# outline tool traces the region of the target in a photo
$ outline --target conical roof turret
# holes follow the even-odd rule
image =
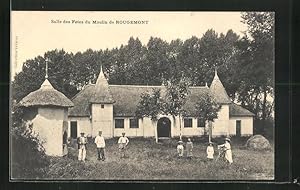
[[[218,76],[217,71],[216,69],[215,72],[214,78],[211,84],[210,89],[211,93],[217,102],[218,103],[223,104],[227,104],[231,103],[231,100],[228,95],[223,85]]]
[[[22,99],[19,103],[20,106],[28,107],[33,106],[49,106],[66,107],[70,107],[74,106],[73,102],[69,99],[62,93],[53,88],[51,84],[48,79],[48,66],[46,61],[46,73],[44,82],[42,84],[39,89],[30,93]]]
[[[111,93],[109,87],[106,77],[105,77],[101,66],[100,72],[95,85],[94,88],[94,92],[90,100],[90,103],[98,103],[105,104],[103,103],[110,104],[115,102]]]

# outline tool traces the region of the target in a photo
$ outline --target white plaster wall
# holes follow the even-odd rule
[[[45,108],[38,108],[38,113],[34,119],[32,120],[33,128],[34,133],[37,135],[42,142],[44,149],[45,147],[45,152],[47,155],[56,156],[62,156],[63,154],[63,138],[64,122],[67,122],[66,117],[67,119],[67,109],[51,107],[47,107]]]
[[[143,136],[146,137],[155,137],[156,135],[156,131],[157,121],[152,121],[151,118],[146,117],[146,118],[141,119],[141,123],[140,123],[143,129]]]
[[[204,134],[204,128],[197,127],[197,118],[192,118],[192,128],[184,128],[184,122],[183,117],[180,117],[180,119],[177,115],[174,120],[172,116],[163,116],[163,115],[158,118],[165,117],[166,117],[170,119],[171,123],[171,137],[176,137],[180,136],[180,121],[181,123],[181,132],[182,136],[199,136]],[[157,128],[157,123],[155,123],[155,131]]]
[[[113,119],[124,119],[124,128],[115,128],[115,124],[113,120],[114,136],[117,137],[122,136],[122,132],[125,132],[127,137],[140,137],[144,136],[143,133],[143,128],[144,130],[141,119],[139,119],[139,128],[130,128],[130,119],[133,117],[116,117]]]
[[[212,124],[212,136],[218,136],[225,135],[229,135],[229,105],[222,105],[221,108],[218,113],[218,118],[214,120],[214,122]]]
[[[253,135],[253,117],[244,116],[242,117],[238,117],[234,116],[236,117],[230,117],[229,124],[229,131],[230,135],[236,135],[236,120],[241,120],[241,135],[244,136],[248,136]]]
[[[184,122],[182,119],[182,135],[185,136],[199,136],[204,135],[204,127],[197,127],[197,118],[192,118],[192,128],[184,128]]]
[[[77,121],[77,137],[79,137],[81,132],[84,132],[87,137],[91,137],[92,135],[92,128],[91,121],[89,117],[69,117],[68,132],[68,137],[72,136],[71,135],[71,124],[70,126],[71,121]]]
[[[101,130],[104,137],[113,137],[113,104],[104,104],[104,108],[101,108],[101,104],[92,104],[92,137],[98,136],[97,135],[99,130],[100,131]]]

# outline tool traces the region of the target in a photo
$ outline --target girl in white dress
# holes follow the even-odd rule
[[[183,157],[184,147],[183,146],[183,142],[181,141],[179,141],[177,147],[178,157],[181,158]]]
[[[225,143],[221,145],[217,146],[220,147],[224,147],[226,152],[225,153],[225,159],[230,163],[228,164],[232,164],[233,163],[232,154],[230,142],[230,139],[229,138],[225,138]]]
[[[207,151],[207,157],[209,160],[213,160],[214,156],[213,158],[214,154],[214,147],[213,147],[211,142],[210,142],[208,147],[207,148],[206,153]]]

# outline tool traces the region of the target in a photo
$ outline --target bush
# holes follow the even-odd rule
[[[11,178],[13,179],[28,178],[32,179],[41,178],[44,176],[44,168],[49,165],[49,160],[45,154],[44,150],[38,138],[32,135],[32,129],[27,127],[24,123],[18,126],[20,127],[13,126],[11,132]]]

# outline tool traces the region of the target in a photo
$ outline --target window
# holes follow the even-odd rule
[[[104,107],[104,105],[102,103],[101,106],[102,110]]]
[[[205,120],[202,118],[198,118],[197,123],[197,127],[205,127]]]
[[[124,128],[124,119],[115,119],[115,128]]]
[[[130,119],[130,128],[139,128],[139,124],[138,119],[134,118],[132,119]]]
[[[187,128],[191,128],[192,126],[192,118],[185,118],[184,121],[184,127]]]

